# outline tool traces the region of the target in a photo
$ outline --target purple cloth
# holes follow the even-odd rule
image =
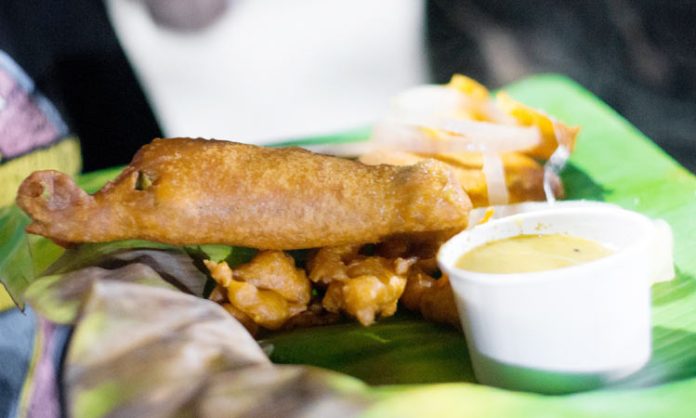
[[[37,339],[41,341],[41,347],[34,347],[40,350],[39,356],[34,368],[33,376],[28,377],[33,381],[30,389],[27,418],[60,418],[61,410],[58,390],[60,359],[63,348],[58,333],[58,329],[56,325],[40,317],[37,331],[40,335]]]

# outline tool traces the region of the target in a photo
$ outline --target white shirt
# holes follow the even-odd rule
[[[232,2],[225,15],[210,27],[200,32],[188,33],[176,32],[157,26],[140,2],[120,0],[107,0],[107,7],[116,32],[166,135],[173,136],[211,137],[245,142],[264,143],[285,139],[337,132],[366,126],[383,114],[391,97],[400,91],[426,81],[427,77],[423,29],[423,0],[237,0]]]

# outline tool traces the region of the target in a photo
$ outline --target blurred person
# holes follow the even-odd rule
[[[392,96],[411,86],[427,82],[427,72],[423,33],[423,2],[419,0],[293,0],[241,0],[222,2],[226,8],[203,29],[188,30],[187,15],[205,15],[187,11],[195,3],[217,10],[219,3],[213,0],[191,2],[150,0],[140,1],[107,0],[107,9],[119,40],[132,64],[165,135],[215,137],[255,143],[267,143],[285,139],[328,134],[367,126],[380,117]],[[181,5],[183,12],[175,12]]]

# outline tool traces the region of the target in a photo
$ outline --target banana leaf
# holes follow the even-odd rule
[[[677,278],[671,282],[656,284],[653,289],[653,355],[649,364],[639,373],[602,390],[563,396],[549,396],[496,389],[477,384],[473,377],[463,336],[456,330],[425,322],[416,316],[404,313],[368,328],[347,324],[293,331],[271,336],[260,342],[274,363],[317,366],[346,374],[373,386],[362,385],[346,377],[348,384],[336,384],[335,376],[308,379],[313,382],[325,382],[328,388],[339,388],[329,399],[349,399],[346,409],[370,417],[470,416],[475,417],[540,417],[549,416],[588,417],[693,417],[694,413],[692,398],[696,390],[696,225],[696,178],[670,158],[653,143],[601,101],[570,80],[557,75],[540,75],[505,87],[508,93],[527,104],[543,109],[567,123],[579,125],[583,128],[570,164],[563,174],[568,198],[602,200],[666,220],[674,229]],[[59,256],[59,250],[33,251],[25,236],[17,231],[26,220],[11,208],[0,220],[0,277],[16,299],[23,294],[39,271]],[[232,394],[248,396],[255,391],[243,385],[219,389],[217,401],[229,404]],[[93,190],[119,171],[112,170],[83,176],[81,183]],[[304,373],[313,374],[314,368],[298,368],[284,381],[279,371],[270,372],[269,382],[299,382]],[[76,345],[83,350],[71,357],[75,359],[90,355],[89,345],[78,338],[70,350]],[[85,341],[94,341],[97,330],[88,328],[81,334],[83,323],[76,328]],[[344,142],[365,138],[362,130],[335,139]],[[311,144],[330,142],[332,138],[309,138],[292,144]],[[98,284],[110,289],[117,285],[145,287],[130,283],[116,283],[106,280]],[[227,371],[221,375],[244,382],[240,374]],[[253,399],[269,399],[265,390]],[[8,267],[17,262],[22,274]],[[102,300],[109,301],[108,294],[104,292]],[[160,293],[172,289],[157,288]],[[224,251],[218,258],[228,257]]]

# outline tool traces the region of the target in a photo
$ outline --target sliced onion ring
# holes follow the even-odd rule
[[[533,126],[527,127],[504,125],[486,122],[452,119],[443,119],[430,122],[427,127],[449,133],[451,140],[449,152],[464,151],[464,149],[457,149],[464,143],[468,144],[469,149],[474,148],[482,152],[488,151],[503,152],[521,151],[535,147],[541,140],[539,129]]]
[[[509,196],[505,178],[505,167],[499,154],[492,152],[484,152],[483,157],[483,172],[486,180],[488,200],[489,206],[507,204],[509,201]]]
[[[314,151],[341,156],[354,156],[381,149],[433,154],[438,153],[463,152],[488,152],[499,153],[521,151],[533,148],[540,138],[538,129],[534,127],[523,127],[492,124],[494,123],[457,120],[446,120],[441,122],[421,120],[417,123],[405,123],[401,120],[387,119],[375,125],[368,141],[345,144],[332,144],[306,147]],[[428,134],[427,130],[433,130],[435,134]]]

